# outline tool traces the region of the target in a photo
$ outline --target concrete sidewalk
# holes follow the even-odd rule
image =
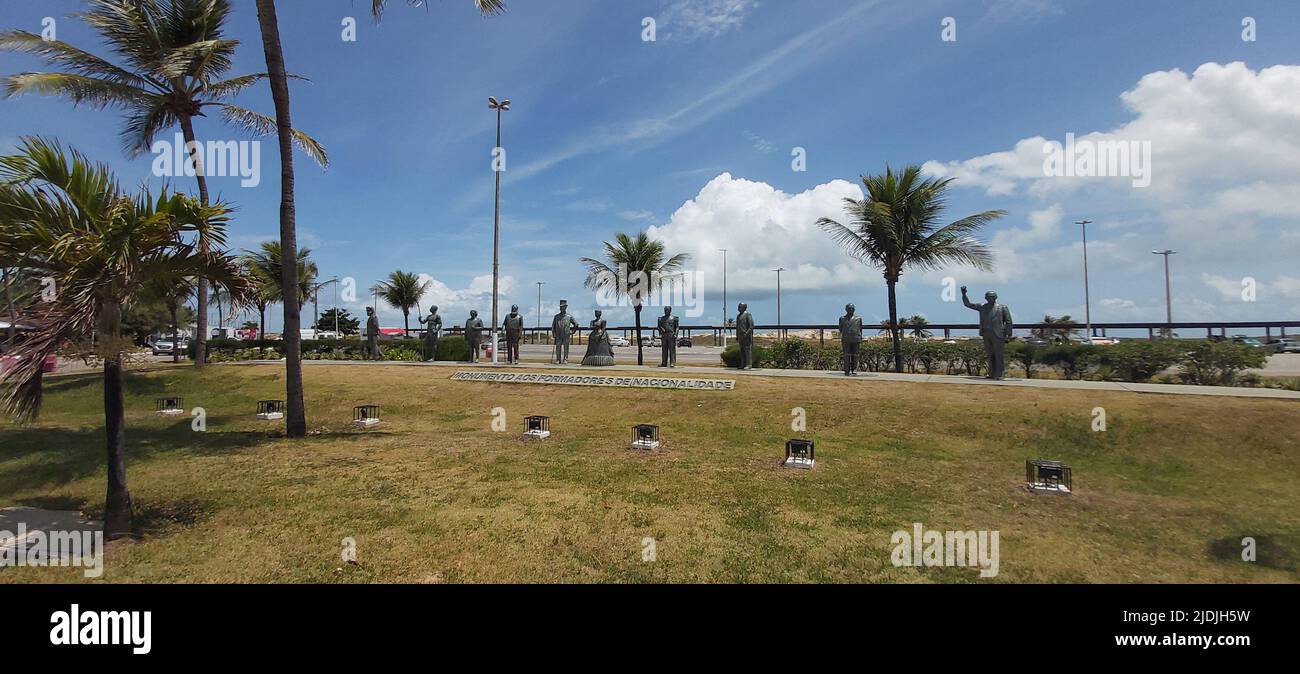
[[[603,367],[584,367],[575,364],[559,365],[548,363],[524,363],[517,365],[439,361],[429,363],[389,361],[341,361],[303,360],[304,366],[319,366],[338,365],[365,367],[388,366],[423,368],[518,370],[547,370],[580,371],[590,374],[597,372],[636,372],[648,376],[677,377],[733,378],[739,380],[750,377],[792,377],[846,381],[892,381],[956,385],[995,386],[1144,393],[1300,400],[1300,392],[1266,388],[1197,386],[1189,385],[1070,380],[1009,378],[999,381],[967,376],[884,373],[861,373],[855,377],[845,377],[841,372],[810,370],[763,369],[744,371],[723,367],[695,366],[667,369],[654,366],[618,365]],[[284,364],[280,361],[246,361],[223,363],[217,365]]]

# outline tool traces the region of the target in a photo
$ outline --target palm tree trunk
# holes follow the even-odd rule
[[[276,116],[281,169],[280,233],[282,256],[282,286],[285,290],[284,313],[284,343],[286,362],[286,436],[293,438],[304,437],[306,433],[305,403],[303,398],[299,301],[298,293],[288,289],[298,289],[298,279],[295,211],[292,130],[289,93],[274,0],[255,0]]]
[[[887,278],[890,331],[892,339],[895,372],[899,373],[903,372],[901,349],[900,331],[898,327],[896,295],[896,280]]]
[[[405,309],[403,310],[404,320],[404,338],[409,338],[409,311]]]
[[[180,363],[179,344],[178,307],[175,304],[169,307],[173,324],[172,344],[173,358],[174,363]]]
[[[197,321],[195,341],[195,367],[201,370],[204,366],[208,326],[207,314],[208,310],[208,280],[199,276],[197,290]],[[196,141],[191,117],[183,115],[180,120],[183,136],[188,148],[193,148],[192,156],[195,160],[196,169],[196,173],[201,203],[205,206],[209,205],[209,198],[204,168],[198,158],[201,153],[197,145],[190,145]],[[199,246],[202,253],[208,253],[209,243],[205,236],[199,235]]]
[[[16,338],[16,323],[17,319],[15,305],[13,300],[10,275],[9,269],[6,267],[2,268],[3,274],[4,295],[8,306],[9,314],[9,323],[7,340],[8,345],[12,346]]]
[[[636,338],[638,349],[638,365],[643,365],[643,347],[641,339],[641,316],[642,306],[638,305],[634,306],[635,322]]]
[[[104,536],[110,540],[130,535],[132,528],[132,507],[131,496],[126,486],[124,392],[121,357],[119,353],[104,353],[104,408],[107,452],[107,490],[104,515]],[[114,345],[120,333],[120,307],[115,299],[102,300],[99,332],[104,338],[100,343]]]
[[[265,321],[266,323],[265,314],[266,309],[265,306],[260,306],[259,311],[260,319],[258,336],[256,337],[260,340],[265,340]]]

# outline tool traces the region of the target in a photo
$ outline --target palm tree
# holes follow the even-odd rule
[[[227,102],[243,90],[268,77],[267,72],[228,77],[239,40],[224,38],[225,23],[231,10],[230,0],[90,0],[89,10],[79,15],[125,63],[121,66],[66,43],[21,30],[0,31],[0,49],[40,56],[61,72],[22,73],[4,79],[6,97],[29,93],[54,95],[98,108],[113,107],[123,110],[125,123],[120,134],[129,157],[151,151],[156,134],[177,125],[193,158],[201,202],[208,205],[209,194],[193,123],[195,117],[207,116],[206,109],[215,107],[223,120],[257,136],[268,135],[276,123],[274,119]],[[198,318],[195,366],[202,369],[207,336],[208,282],[200,277],[198,285]],[[307,134],[290,129],[292,140],[324,167],[329,163],[324,148]],[[206,251],[209,242],[202,240],[199,245]]]
[[[902,320],[902,327],[910,328],[912,339],[922,340],[929,339],[932,334],[927,328],[929,322],[927,318],[921,315],[917,314]]]
[[[390,273],[387,280],[378,282],[372,290],[389,305],[402,311],[404,319],[404,336],[409,336],[409,312],[411,308],[417,307],[422,296],[432,288],[432,282],[428,280],[421,283],[418,276],[414,273],[397,270]]]
[[[145,293],[149,298],[159,300],[167,309],[171,318],[172,334],[172,354],[174,363],[180,362],[179,316],[179,310],[186,300],[193,295],[195,290],[192,279],[186,278],[164,278],[153,279],[145,288]]]
[[[275,124],[280,152],[281,186],[280,219],[280,241],[283,248],[290,256],[296,256],[296,213],[294,197],[295,182],[293,160],[294,131],[292,127],[288,84],[289,76],[286,71],[274,0],[255,0],[271,92],[275,110]],[[307,433],[301,374],[301,343],[299,306],[294,302],[285,304],[286,404],[286,435],[293,438],[302,437]],[[474,0],[481,14],[488,15],[504,10],[503,0]],[[297,283],[295,265],[286,265],[282,282],[285,287],[294,287]],[[372,13],[377,21],[386,3],[382,0],[372,0]],[[407,0],[412,5],[423,4],[422,0]]]
[[[37,138],[25,138],[17,154],[0,158],[0,223],[4,223],[5,235],[0,238],[0,260],[24,259],[26,268],[54,280],[55,299],[33,313],[34,332],[14,350],[19,362],[0,378],[7,390],[4,401],[7,411],[22,421],[31,421],[41,410],[42,364],[46,357],[71,344],[85,343],[93,334],[104,365],[104,406],[107,452],[107,489],[103,529],[109,539],[131,534],[131,501],[125,475],[125,426],[122,353],[131,343],[122,336],[121,318],[124,307],[151,284],[176,282],[184,278],[205,277],[227,288],[238,302],[249,289],[233,258],[202,250],[198,243],[200,237],[222,246],[228,210],[224,204],[204,205],[190,197],[165,191],[155,199],[145,189],[134,197],[122,192],[106,166],[91,163],[78,152],[65,153],[59,144]]]
[[[1075,322],[1069,314],[1056,318],[1049,315],[1044,316],[1043,327],[1034,328],[1029,332],[1036,337],[1058,343],[1069,343],[1077,333],[1077,329],[1067,327]]]
[[[246,251],[241,260],[259,289],[253,302],[259,309],[261,317],[261,338],[265,338],[265,312],[267,305],[275,303],[287,304],[289,300],[281,282],[284,275],[283,254],[280,241],[264,241],[258,251]],[[295,274],[298,290],[293,299],[298,307],[305,301],[318,274],[317,264],[310,259],[311,249],[303,248],[298,251]],[[286,324],[284,340],[288,338],[289,329]]]
[[[627,296],[634,307],[636,336],[638,352],[638,365],[643,364],[643,347],[641,343],[641,315],[643,306],[664,279],[679,271],[690,256],[684,253],[666,257],[664,244],[660,241],[650,239],[646,232],[642,230],[635,238],[623,233],[618,234],[614,243],[604,242],[604,260],[582,257],[579,261],[587,267],[586,287],[594,291],[612,293],[614,297]]]
[[[816,224],[830,234],[853,258],[882,270],[888,287],[889,321],[893,344],[895,371],[902,372],[901,333],[897,315],[896,286],[905,268],[940,269],[951,263],[968,264],[982,270],[992,270],[992,252],[972,235],[990,222],[1006,214],[1002,209],[981,212],[944,225],[940,225],[940,217],[946,205],[946,192],[953,179],[924,178],[918,165],[910,165],[898,174],[887,166],[884,175],[864,175],[861,179],[867,193],[867,199],[845,199],[846,211],[851,221],[848,226],[828,218],[819,218]]]
[[[474,0],[476,7],[482,15],[488,16],[504,12],[506,8],[504,0]],[[379,22],[388,0],[372,0],[372,14],[375,21]],[[427,6],[425,0],[407,0],[408,4],[416,7]]]

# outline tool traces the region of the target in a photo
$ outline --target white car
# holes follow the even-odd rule
[[[610,335],[609,339],[612,347],[630,347],[630,341],[623,337],[618,335]]]
[[[171,356],[173,352],[173,342],[169,339],[155,341],[151,346],[152,355],[156,356],[165,355]],[[186,352],[188,349],[188,343],[183,337],[179,343],[180,352]]]

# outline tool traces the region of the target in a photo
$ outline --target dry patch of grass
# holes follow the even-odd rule
[[[283,397],[282,368],[269,366],[215,366],[200,374],[187,369],[132,375],[128,381],[128,476],[146,534],[142,541],[111,547],[103,580],[116,582],[978,582],[975,570],[896,568],[890,562],[890,533],[921,521],[927,529],[1001,531],[1000,582],[1296,582],[1300,534],[1300,408],[1288,401],[882,382],[745,377],[728,393],[452,382],[445,367],[319,366],[305,369],[311,437],[296,442],[273,436],[279,424],[254,420],[255,400]],[[0,426],[0,489],[5,505],[53,500],[102,508],[104,480],[101,402],[97,376],[52,379],[44,417],[30,427]],[[1033,495],[1023,488],[1023,462],[1028,457],[1060,458],[1075,466],[1076,496]],[[189,419],[153,416],[153,398],[176,393],[208,413],[206,433],[192,432]],[[817,440],[818,468],[810,472],[779,469],[784,441],[797,435]],[[0,569],[0,582],[85,580],[74,569]],[[666,446],[649,454],[627,448],[633,423],[659,423]],[[353,404],[381,403],[386,423],[368,432],[349,428]],[[519,438],[525,414],[551,416],[553,437],[539,444]],[[1261,540],[1260,563],[1243,563],[1231,544],[1248,535]],[[360,566],[339,561],[344,537],[356,539]],[[808,433],[789,431],[794,406],[807,411]],[[1092,408],[1106,408],[1108,431],[1092,432]],[[508,432],[492,432],[493,408],[505,408]],[[654,538],[656,562],[642,561],[645,538]]]

